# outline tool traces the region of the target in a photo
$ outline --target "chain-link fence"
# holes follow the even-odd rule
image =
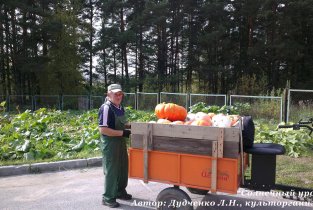
[[[91,96],[90,99],[91,100],[90,105],[90,109],[96,109],[100,108],[100,107],[104,102],[105,101],[105,97],[103,96]]]
[[[61,110],[88,110],[89,106],[89,96],[87,95],[63,95],[61,98]]]
[[[34,101],[33,106],[34,104],[34,108],[32,109],[36,110],[42,108],[56,109],[60,110],[61,108],[60,100],[60,96],[58,95],[35,95],[33,99]]]
[[[227,101],[227,97],[226,95],[218,94],[190,94],[190,103],[189,105],[191,106],[200,102],[204,102],[207,106],[211,106],[215,105],[218,106],[222,106],[226,105]]]
[[[188,94],[182,93],[176,93],[160,92],[160,102],[170,103],[174,103],[184,107],[187,109],[188,109]]]
[[[278,123],[282,121],[282,110],[283,106],[282,101],[282,97],[262,96],[257,96],[235,95],[230,95],[230,105],[232,105],[236,107],[241,115],[250,115],[254,117],[256,119],[261,119],[270,120],[276,123]]]
[[[9,95],[7,99],[7,110],[10,112],[23,112],[26,110],[33,110],[33,96],[27,95]]]
[[[137,92],[136,103],[137,107],[135,108],[138,110],[150,111],[154,111],[155,107],[158,103],[159,101],[159,97],[158,93],[153,93]]]
[[[3,106],[3,102],[6,102],[6,96],[4,95],[0,95],[0,105],[1,103],[0,108],[0,113],[3,112],[7,111],[6,110],[6,105],[4,104]]]
[[[106,96],[73,95],[37,95],[33,96],[29,95],[0,95],[0,102],[6,101],[6,111],[11,112],[22,112],[26,110],[36,110],[40,108],[47,108],[65,110],[79,110],[83,111],[91,109],[97,109],[102,105]],[[156,105],[163,102],[169,103],[169,102],[178,104],[187,108],[199,102],[203,102],[209,105],[214,105],[221,106],[226,105],[227,95],[217,94],[197,94],[175,93],[162,92],[160,93],[149,93],[139,92],[137,93],[125,93],[123,101],[123,106],[130,106],[133,108],[138,110],[153,111]],[[255,118],[278,121],[278,122],[282,121],[283,112],[282,106],[283,102],[282,97],[262,96],[230,95],[229,105],[235,105],[239,110],[242,115],[251,115]],[[313,116],[313,90],[303,90],[289,89],[286,104],[287,107],[284,115],[288,121],[293,121],[295,122],[305,118]]]
[[[136,94],[134,93],[124,93],[124,95],[123,102],[122,102],[124,107],[130,106],[131,107],[134,109],[136,108]]]
[[[289,89],[288,94],[287,118],[287,122],[291,121],[293,122],[297,122],[302,119],[308,118],[309,117],[313,117],[313,90],[312,90],[311,90]]]
[[[6,96],[4,95],[0,95],[0,102],[6,101]]]

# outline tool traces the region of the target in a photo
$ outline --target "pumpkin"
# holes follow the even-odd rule
[[[195,120],[200,120],[211,121],[211,117],[207,114],[203,112],[199,112],[195,114]]]
[[[158,118],[157,123],[164,124],[169,124],[172,122],[166,119],[159,119]]]
[[[171,124],[176,124],[183,125],[185,123],[182,121],[175,121],[170,123]]]
[[[155,108],[155,112],[156,116],[160,119],[167,119],[171,121],[184,121],[186,118],[187,114],[187,110],[183,107],[173,103],[160,103],[162,104],[158,104]]]
[[[196,120],[192,122],[191,125],[202,126],[211,126],[212,125],[211,121],[201,120]]]
[[[184,125],[191,125],[193,121],[194,120],[192,120],[184,122]]]
[[[228,115],[228,117],[231,121],[231,126],[233,126],[239,121],[240,117],[239,115]]]
[[[165,103],[161,103],[161,104],[156,105],[155,110],[155,115],[160,119],[164,119],[165,117],[164,113]]]
[[[213,126],[218,127],[231,127],[231,121],[228,117],[223,114],[217,114],[219,115],[215,115],[212,119]]]
[[[216,113],[211,112],[207,114],[211,117],[211,120],[213,116],[214,118],[215,114]]]
[[[187,117],[186,119],[191,121],[195,120],[195,114],[193,113],[189,113],[188,112]]]

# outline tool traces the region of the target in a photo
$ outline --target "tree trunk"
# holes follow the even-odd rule
[[[4,38],[3,34],[4,30],[3,25],[4,21],[3,23],[4,18],[3,17],[3,4],[1,4],[0,7],[0,79],[2,86],[2,91],[0,94],[7,95],[6,78],[5,62],[4,45]]]
[[[122,40],[121,46],[122,58],[122,65],[124,66],[126,82],[125,86],[125,90],[128,91],[129,91],[129,76],[128,67],[127,50],[127,44],[125,40]],[[123,6],[120,10],[120,30],[121,34],[124,34],[125,32],[124,13]],[[123,74],[123,67],[122,69],[122,76]]]
[[[94,16],[93,9],[93,4],[92,0],[89,0],[90,12],[89,20],[90,22],[90,26],[89,43],[89,94],[92,94],[93,78],[93,72],[92,74],[93,68],[93,39],[94,35],[93,26],[93,20]],[[89,103],[89,107],[90,109],[90,105]]]

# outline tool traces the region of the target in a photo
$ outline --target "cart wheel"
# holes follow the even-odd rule
[[[187,187],[188,191],[194,194],[202,195],[206,195],[208,192],[208,190],[199,189],[195,188]]]
[[[172,209],[187,210],[193,210],[193,206],[191,204],[191,200],[188,194],[182,190],[176,187],[171,187],[163,190],[158,194],[156,201],[158,204],[158,210],[168,210]]]

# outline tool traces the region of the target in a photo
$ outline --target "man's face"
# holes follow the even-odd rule
[[[123,98],[123,94],[124,95],[122,91],[120,91],[115,93],[113,92],[109,92],[109,97],[114,104],[119,106],[121,103]]]

